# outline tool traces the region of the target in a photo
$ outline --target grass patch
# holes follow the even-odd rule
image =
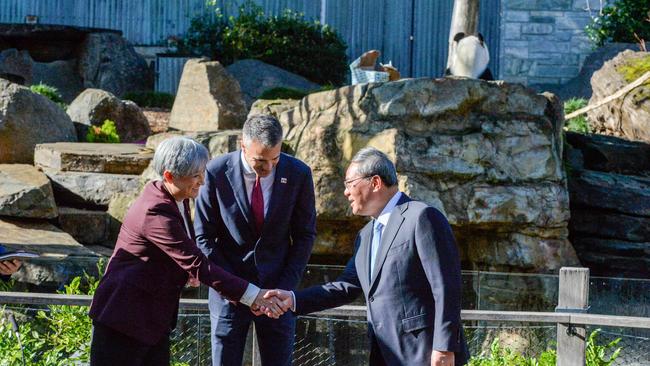
[[[569,131],[576,132],[586,134],[590,133],[590,129],[589,122],[585,114],[583,114],[565,122],[564,130]],[[586,106],[587,106],[588,102],[585,98],[572,98],[564,102],[564,111],[565,115],[567,115]]]

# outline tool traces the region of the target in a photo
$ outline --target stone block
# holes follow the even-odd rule
[[[67,207],[59,207],[59,223],[63,231],[71,235],[77,241],[85,245],[103,244],[109,240],[109,215],[104,211],[98,211],[79,209]]]
[[[55,199],[59,206],[83,207],[94,208],[100,207],[104,208],[108,206],[112,195],[116,193],[135,191],[139,189],[139,176],[135,175],[112,174],[100,173],[74,172],[63,172],[50,169],[44,169],[45,173],[51,181],[53,186]]]
[[[56,217],[58,214],[50,182],[45,175],[32,165],[20,164],[0,164],[0,216],[6,216],[32,218],[40,218],[47,219]]]
[[[529,13],[528,11],[506,10],[504,13],[503,18],[505,22],[528,22],[530,18]]]
[[[550,40],[541,40],[537,42],[529,42],[529,52],[544,52],[569,53],[571,49],[571,44],[568,42],[557,42]]]
[[[549,34],[553,32],[554,28],[552,24],[542,23],[530,23],[526,24],[521,24],[521,34]]]
[[[509,57],[513,57],[521,59],[526,59],[530,58],[529,55],[528,50],[527,48],[519,47],[504,47],[503,52],[504,52],[504,56]]]
[[[0,218],[0,243],[7,248],[14,250],[27,250],[37,252],[43,257],[62,258],[69,256],[93,256],[92,252],[88,250],[71,236],[57,228],[45,220],[34,220],[24,221],[16,219]]]
[[[560,78],[563,77],[572,77],[578,75],[580,69],[576,66],[571,66],[549,65],[542,65],[538,64],[531,76]]]
[[[153,151],[137,144],[87,143],[50,143],[52,144],[37,144],[34,155],[34,164],[42,168],[66,171],[88,172],[118,174],[141,174],[146,168],[153,157]]]
[[[209,61],[202,59],[190,59],[185,64],[179,85],[178,92],[171,112],[169,127],[184,131],[211,131],[241,128],[246,118],[247,110],[238,81],[226,71],[224,67],[217,61]]]
[[[533,16],[531,17],[530,18],[530,23],[536,23],[551,24],[555,24],[556,20],[556,17],[550,16]]]
[[[591,22],[591,19],[587,13],[582,13],[568,12],[564,16],[557,18],[556,25],[558,30],[569,30],[567,31],[576,30],[580,30],[584,32],[584,28]]]
[[[504,39],[511,40],[519,40],[521,37],[522,24],[518,23],[506,23],[504,28],[503,35]]]
[[[541,9],[546,10],[570,10],[572,6],[572,0],[508,0],[504,2],[504,8],[514,10],[537,10]]]

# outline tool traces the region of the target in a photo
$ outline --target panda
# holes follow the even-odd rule
[[[449,66],[445,72],[445,76],[453,75],[454,76],[461,76],[485,80],[494,80],[491,72],[488,67],[489,59],[490,61],[489,52],[484,41],[483,37],[479,32],[477,36],[473,35],[467,35],[463,32],[459,32],[454,36],[451,50],[452,54],[452,58]]]

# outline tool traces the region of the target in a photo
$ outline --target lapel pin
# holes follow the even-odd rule
[[[281,177],[280,181],[282,184],[286,184],[287,183],[287,179],[285,177]]]

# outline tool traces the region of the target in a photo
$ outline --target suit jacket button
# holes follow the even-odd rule
[[[374,297],[372,296],[371,295],[368,299],[369,302],[373,302],[374,301]]]

